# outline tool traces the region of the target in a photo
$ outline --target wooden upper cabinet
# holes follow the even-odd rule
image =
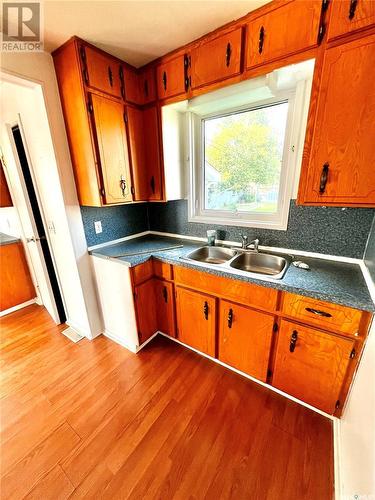
[[[375,177],[374,173],[375,157],[374,139],[375,135],[375,86],[372,76],[375,65],[375,35],[370,35],[326,50],[323,56],[322,72],[319,85],[313,90],[311,102],[317,102],[316,110],[310,114],[308,123],[312,130],[311,145],[305,147],[298,200],[300,203],[345,206],[375,206]]]
[[[246,69],[250,69],[259,65],[273,61],[317,46],[322,3],[322,0],[311,0],[307,1],[293,0],[270,12],[251,21],[247,25],[247,40]]]
[[[157,96],[156,93],[156,89],[155,68],[148,66],[148,67],[141,69],[138,75],[138,85],[140,94],[141,104],[148,104],[155,101]]]
[[[240,74],[241,70],[241,56],[242,34],[242,28],[240,27],[227,33],[223,34],[196,47],[191,52],[191,88],[195,88]]]
[[[139,87],[138,74],[136,71],[124,66],[123,67],[123,75],[124,81],[125,97],[126,101],[136,104],[141,104],[140,88]]]
[[[8,186],[4,171],[2,162],[0,160],[0,207],[9,207],[13,205]]]
[[[216,320],[216,299],[210,296],[179,287],[176,287],[176,291],[177,303],[176,301],[177,315],[178,333],[177,338],[182,342],[196,349],[213,357],[215,356],[215,342]]]
[[[331,10],[331,17],[328,30],[328,40],[372,26],[375,24],[375,0],[333,0]]]
[[[90,46],[80,45],[80,52],[83,68],[83,74],[84,82],[89,86],[103,92],[107,93],[116,97],[121,98],[123,94],[121,71],[123,71],[120,63],[113,58],[104,54],[100,51],[96,50]]]
[[[138,329],[139,343],[142,344],[152,336],[158,330],[157,319],[157,314],[155,296],[155,279],[151,279],[135,287],[135,294],[134,292],[136,314]],[[125,317],[124,321],[126,321]]]
[[[335,409],[351,358],[351,353],[354,346],[354,341],[331,334],[282,320],[277,344],[274,370],[272,384],[279,389],[320,409],[330,414],[334,413]]]
[[[159,99],[167,98],[183,94],[187,91],[188,85],[185,80],[186,74],[185,66],[188,60],[188,56],[181,54],[171,58],[157,66],[156,73],[157,71],[157,90]]]
[[[274,317],[227,301],[220,301],[219,350],[218,356],[221,361],[266,383],[273,332]]]
[[[134,185],[134,198],[136,201],[157,200],[162,200],[162,169],[160,148],[158,130],[158,111],[156,105],[142,109],[131,106],[127,106],[127,110],[129,137]]]
[[[158,330],[170,336],[175,337],[175,319],[174,290],[173,283],[156,279],[154,280],[157,317]]]
[[[131,179],[127,143],[127,138],[124,117],[124,108],[122,103],[92,93],[90,97],[92,103],[93,111],[92,115],[97,139],[97,146],[99,154],[105,201],[106,204],[111,204],[132,201]]]

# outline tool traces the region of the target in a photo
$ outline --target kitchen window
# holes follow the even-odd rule
[[[251,104],[243,104],[225,109],[225,103],[232,100],[225,97],[215,100],[211,105],[191,106],[190,119],[190,151],[191,165],[189,211],[189,220],[195,222],[279,229],[287,229],[290,201],[296,181],[297,161],[299,166],[303,144],[307,108],[306,101],[305,80],[285,91],[273,92],[271,97],[264,98],[265,92],[253,91],[253,95],[260,94],[260,99],[250,98]]]

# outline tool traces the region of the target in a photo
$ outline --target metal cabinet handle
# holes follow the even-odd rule
[[[125,91],[124,78],[123,67],[121,66],[120,65],[119,70],[120,86],[120,90],[123,100],[125,100]]]
[[[332,317],[332,315],[331,314],[324,311],[323,311],[308,307],[305,308],[306,311],[318,316],[330,318],[328,317]]]
[[[108,66],[108,79],[111,87],[113,87],[113,77],[112,70],[110,66]]]
[[[321,176],[320,177],[319,192],[320,194],[324,194],[326,188],[327,180],[328,182],[329,163],[325,163],[322,168]]]
[[[231,58],[232,51],[231,44],[229,41],[226,48],[226,66],[229,67]]]
[[[265,30],[263,26],[261,26],[259,34],[259,43],[258,48],[259,54],[262,54],[263,50],[264,40],[265,34]]]
[[[298,338],[298,332],[295,330],[294,330],[291,336],[290,340],[290,344],[289,349],[291,353],[293,353],[295,349],[297,340]]]
[[[125,197],[126,183],[125,179],[121,177],[120,182],[120,188],[122,192],[122,196]]]
[[[84,68],[83,71],[83,76],[84,82],[87,86],[89,83],[88,72],[86,68]]]
[[[357,0],[351,0],[350,3],[348,17],[351,21],[354,18],[356,9],[358,2]]]
[[[205,319],[208,320],[209,308],[208,303],[206,300],[204,303],[204,306],[203,310]]]
[[[162,79],[164,90],[165,92],[167,89],[167,75],[165,70],[163,73]]]
[[[228,328],[231,328],[232,327],[233,319],[233,311],[231,307],[228,312],[228,316],[227,320]]]
[[[150,182],[151,189],[153,194],[155,194],[155,180],[154,176],[152,176]]]
[[[168,301],[168,292],[166,287],[164,285],[162,292],[165,303],[169,302]]]

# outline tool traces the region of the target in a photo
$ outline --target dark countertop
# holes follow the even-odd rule
[[[212,274],[265,286],[298,294],[371,312],[375,312],[375,305],[371,298],[360,267],[356,264],[303,256],[299,257],[297,253],[293,254],[296,260],[301,260],[311,266],[308,271],[290,265],[283,278],[279,280],[267,277],[240,274],[235,270],[230,270],[219,265],[210,265],[181,259],[194,249],[204,245],[204,242],[173,238],[154,235],[149,235],[93,250],[89,253],[97,257],[114,259],[120,263],[132,267],[147,261],[150,257],[155,257],[165,262],[203,271]],[[163,251],[166,247],[173,247],[178,245],[183,245],[182,247]],[[124,254],[134,254],[115,258],[115,257]]]
[[[5,245],[16,243],[20,241],[21,241],[19,237],[16,237],[5,234],[0,232],[0,246]]]

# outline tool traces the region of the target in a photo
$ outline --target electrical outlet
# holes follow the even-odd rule
[[[96,234],[102,233],[102,225],[101,221],[96,221],[94,222],[95,230]]]

